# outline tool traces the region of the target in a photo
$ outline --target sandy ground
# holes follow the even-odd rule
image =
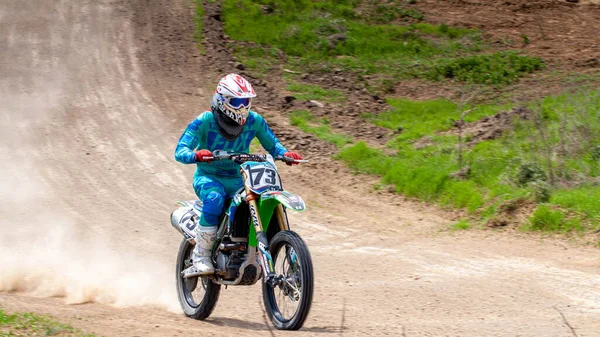
[[[174,162],[172,152],[182,129],[207,103],[209,68],[198,55],[179,67],[180,72],[166,72],[158,65],[171,62],[177,53],[153,54],[153,27],[161,23],[141,20],[130,3],[149,4],[143,1],[88,0],[70,1],[3,0],[0,4],[0,240],[0,305],[9,311],[31,311],[50,314],[87,331],[106,336],[174,336],[212,333],[217,336],[286,335],[461,336],[573,336],[572,327],[578,336],[600,336],[600,263],[597,250],[565,242],[503,232],[448,232],[453,215],[422,204],[370,190],[371,177],[353,176],[336,162],[321,160],[322,166],[282,167],[282,176],[287,188],[304,196],[310,208],[307,212],[290,216],[293,225],[310,246],[317,275],[313,308],[303,330],[294,334],[270,330],[265,319],[259,286],[230,288],[223,292],[213,316],[204,322],[187,319],[180,312],[175,298],[173,269],[179,237],[167,220],[176,200],[192,198],[191,180],[192,168]],[[159,13],[177,22],[189,22],[193,8],[185,1],[172,1],[171,12]],[[178,42],[191,49],[195,43],[182,34]],[[189,93],[182,93],[182,83],[189,84]],[[198,67],[196,72],[188,72],[189,63]]]

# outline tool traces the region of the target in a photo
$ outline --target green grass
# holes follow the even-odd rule
[[[539,114],[545,126],[546,142],[540,138],[540,131],[533,120],[516,121],[513,128],[497,139],[480,142],[474,146],[465,147],[463,155],[464,161],[471,169],[466,179],[452,178],[452,174],[458,171],[457,136],[436,134],[451,128],[452,118],[457,118],[456,106],[447,100],[413,101],[403,99],[391,100],[392,110],[375,116],[367,115],[367,119],[378,125],[400,132],[387,146],[397,149],[397,155],[389,156],[360,142],[341,150],[338,157],[358,172],[379,175],[383,184],[393,185],[398,193],[447,206],[465,209],[484,218],[492,218],[500,204],[509,200],[530,200],[543,203],[548,203],[548,207],[560,209],[556,211],[541,208],[526,229],[568,232],[596,229],[600,218],[600,187],[597,183],[600,172],[600,96],[595,90],[547,97],[539,102],[542,108]],[[510,106],[478,105],[466,119],[470,121],[505,110]],[[551,152],[551,161],[555,182],[551,186],[549,167],[544,153],[549,148]],[[413,143],[425,136],[429,137],[426,146],[414,147]],[[567,135],[563,137],[567,153],[560,153],[561,132]],[[532,109],[538,104],[531,102]]]
[[[491,54],[486,54],[474,55],[449,59],[441,59],[436,64],[426,71],[425,77],[433,80],[452,79],[462,82],[484,84],[508,84],[516,80],[524,74],[532,73],[545,67],[541,59],[532,57],[520,56],[517,52],[511,51],[509,52],[499,52]]]
[[[292,81],[287,88],[297,99],[302,100],[315,100],[323,102],[337,102],[342,100],[344,96],[340,91],[332,89],[325,89],[317,85],[306,84]]]
[[[338,157],[356,171],[381,176],[381,185],[390,185],[399,193],[449,207],[466,209],[473,215],[491,219],[506,201],[530,200],[547,206],[538,209],[526,229],[570,232],[595,228],[600,216],[600,188],[596,184],[600,175],[600,94],[596,88],[578,93],[567,93],[530,102],[529,107],[536,110],[536,118],[515,122],[514,127],[501,137],[464,148],[463,162],[471,167],[468,175],[457,178],[452,175],[459,171],[456,135],[439,134],[452,128],[459,115],[456,104],[447,100],[414,101],[405,99],[388,99],[391,110],[376,115],[364,110],[362,116],[366,121],[390,129],[394,136],[387,145],[397,155],[386,155],[387,151],[376,150],[347,136],[333,133],[327,119],[314,117],[306,111],[294,111],[289,118],[294,126],[336,145],[340,150]],[[260,77],[282,67],[304,73],[351,73],[373,93],[391,93],[398,81],[409,78],[419,78],[431,81],[450,81],[482,85],[486,88],[503,86],[546,67],[541,59],[509,51],[492,50],[478,30],[426,23],[424,15],[410,6],[411,1],[387,2],[348,0],[224,0],[222,15],[225,31],[233,40],[253,42],[256,47],[243,47],[233,41],[232,46],[238,59]],[[290,74],[286,79],[288,89],[297,99],[339,103],[345,98],[341,92],[303,83]],[[514,105],[492,103],[467,106],[472,111],[464,118],[468,123],[510,108]]]
[[[471,225],[468,219],[462,219],[452,225],[451,224],[451,229],[456,231],[457,230],[467,230],[471,228]]]
[[[424,19],[424,14],[418,10],[411,8],[401,6],[396,2],[392,3],[379,3],[375,4],[363,15],[368,22],[379,23],[388,23],[396,20],[419,21]]]
[[[472,181],[461,181],[450,179],[449,174],[457,169],[456,163],[452,159],[451,155],[440,153],[436,155],[424,155],[425,152],[408,148],[402,149],[397,156],[387,156],[381,151],[373,149],[363,142],[359,142],[354,145],[343,149],[337,157],[359,172],[378,175],[382,177],[382,183],[394,185],[397,192],[409,196],[458,208],[466,208],[473,212],[483,206],[486,194],[485,190]]]
[[[237,46],[233,47],[235,56],[237,57],[239,61],[247,67],[253,70],[255,75],[259,77],[263,77],[275,68],[278,61],[279,53],[278,48],[244,48]]]
[[[17,336],[59,336],[82,337],[98,337],[93,334],[87,334],[66,324],[59,323],[52,318],[31,313],[23,313],[7,314],[4,310],[0,308],[0,337]]]
[[[459,112],[455,103],[445,99],[439,99],[423,101],[416,101],[408,99],[388,99],[387,102],[392,107],[389,111],[375,115],[364,114],[363,116],[375,124],[401,133],[394,139],[394,143],[417,139],[430,134],[450,129],[453,125],[453,121],[459,119]],[[507,105],[480,105],[476,107],[467,106],[466,109],[474,108],[472,112],[465,117],[465,121],[470,122],[475,121],[485,116],[493,115],[500,111],[511,108]]]
[[[562,211],[558,210],[554,210],[546,205],[539,205],[536,209],[531,217],[530,216],[529,223],[526,225],[526,229],[532,230],[549,231],[556,231],[561,230],[563,223],[565,219],[565,215]]]
[[[287,67],[307,71],[329,72],[338,69],[354,72],[358,74],[385,74],[396,80],[413,77],[433,79],[451,78],[455,80],[475,83],[502,84],[509,83],[530,72],[540,69],[543,65],[540,59],[518,55],[514,52],[500,52],[473,56],[469,54],[483,52],[486,47],[478,30],[417,22],[423,19],[422,14],[406,5],[389,5],[381,4],[374,6],[372,11],[358,15],[355,9],[361,1],[338,1],[282,0],[276,1],[254,0],[225,0],[223,6],[224,31],[235,40],[258,43],[267,49],[274,48],[288,56],[285,62]],[[265,68],[258,59],[247,61],[249,67]],[[391,22],[404,17],[414,22]],[[269,62],[284,62],[272,58]],[[245,52],[238,50],[238,55]]]
[[[551,206],[544,204],[540,204],[536,209],[529,219],[528,223],[523,226],[524,230],[551,232],[572,232],[570,231],[582,232],[584,229],[581,218],[576,217],[568,218],[566,214],[559,209],[554,210]]]
[[[598,219],[600,218],[600,186],[596,185],[597,186],[588,186],[565,190],[559,190],[554,193],[550,199],[551,203],[562,207],[580,212],[591,218]]]
[[[302,110],[292,112],[290,116],[291,124],[299,128],[303,131],[314,135],[320,139],[333,144],[340,148],[347,144],[352,143],[353,139],[350,137],[345,135],[333,133],[326,119],[320,119],[313,117],[308,111]]]
[[[288,55],[321,60],[331,56],[345,55],[350,56],[376,58],[387,55],[429,55],[445,48],[458,48],[457,44],[439,46],[422,38],[421,34],[437,37],[456,38],[475,33],[471,30],[440,25],[436,26],[423,23],[405,26],[387,25],[372,25],[362,22],[356,14],[350,1],[324,1],[316,2],[304,0],[296,1],[271,1],[273,12],[267,13],[261,1],[243,0],[226,0],[223,7],[225,30],[234,40],[251,41],[281,49]],[[329,37],[335,34],[344,34],[345,40],[334,41]]]

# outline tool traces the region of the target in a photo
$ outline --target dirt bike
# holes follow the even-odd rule
[[[239,165],[245,185],[226,201],[217,232],[217,238],[212,250],[212,258],[215,268],[214,275],[199,277],[186,277],[183,271],[191,266],[196,234],[195,230],[201,215],[202,203],[198,201],[179,202],[180,207],[171,214],[171,223],[184,237],[179,249],[176,266],[176,282],[179,301],[186,316],[201,320],[207,319],[214,309],[220,293],[221,285],[253,285],[262,277],[263,302],[268,316],[276,328],[284,330],[297,330],[302,327],[311,307],[313,292],[313,269],[311,257],[307,246],[298,234],[290,230],[286,209],[301,211],[305,209],[305,204],[301,197],[284,190],[274,160],[290,163],[299,163],[307,161],[268,155],[237,153],[217,150],[213,152],[211,160],[231,160]]]

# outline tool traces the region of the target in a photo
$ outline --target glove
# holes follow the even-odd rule
[[[209,150],[203,149],[195,152],[195,158],[196,162],[207,162],[209,163],[213,161],[210,159],[205,159],[205,157],[212,157],[212,153]]]
[[[287,151],[289,152],[284,153],[284,157],[288,157],[297,160],[302,160],[302,159],[301,155],[295,152],[291,152]],[[289,166],[293,165],[297,165],[299,163],[293,162],[287,162],[286,164]]]

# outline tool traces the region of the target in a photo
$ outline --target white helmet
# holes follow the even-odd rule
[[[252,98],[257,96],[251,84],[241,76],[237,74],[229,74],[221,79],[218,84],[214,95],[211,101],[211,109],[218,123],[222,133],[225,131],[226,138],[236,138],[242,130],[248,116],[250,110]]]

